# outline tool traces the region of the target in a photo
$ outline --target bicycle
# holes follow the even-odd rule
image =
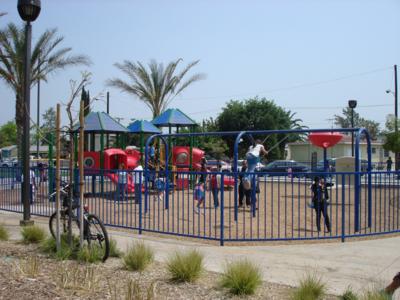
[[[84,242],[85,240],[90,248],[92,245],[92,241],[96,241],[104,252],[102,260],[104,262],[109,257],[110,247],[110,243],[106,229],[102,221],[94,214],[89,213],[89,209],[87,205],[84,205],[83,216],[84,221],[83,236]],[[60,191],[62,198],[62,208],[60,211],[60,224],[62,228],[61,234],[68,234],[68,221],[70,213],[69,208],[69,197],[70,185],[66,184],[62,184]],[[72,235],[80,237],[80,220],[75,212],[80,206],[79,202],[73,200],[72,205],[71,219]],[[50,232],[54,239],[56,237],[56,211],[50,216],[49,223]],[[54,191],[49,198],[51,199],[56,196]]]

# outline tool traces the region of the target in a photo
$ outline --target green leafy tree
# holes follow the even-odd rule
[[[379,129],[379,123],[374,121],[362,118],[356,111],[354,111],[353,116],[353,123],[355,128],[359,128],[363,127],[367,129],[370,135],[371,139],[376,139],[380,132]],[[339,126],[341,128],[351,128],[351,108],[347,107],[346,108],[342,110],[342,115],[335,115],[335,125]]]
[[[140,62],[134,62],[126,60],[122,63],[116,63],[115,66],[129,77],[129,82],[116,78],[108,80],[107,84],[112,87],[116,87],[122,91],[136,96],[151,109],[154,118],[161,114],[168,106],[172,99],[179,94],[190,85],[195,82],[205,78],[205,74],[196,74],[183,81],[186,75],[194,66],[198,64],[199,60],[190,63],[180,72],[175,75],[178,64],[183,60],[179,59],[169,63],[165,69],[163,63],[158,63],[152,59],[148,65],[148,69]]]
[[[304,127],[301,119],[295,119],[295,114],[275,104],[273,101],[256,97],[242,101],[231,100],[223,110],[217,119],[218,131],[232,131],[255,130],[269,130],[300,129]],[[268,137],[266,141],[267,148],[275,147],[269,155],[269,158],[279,158],[283,157],[285,145],[288,141],[295,141],[302,137],[297,134],[273,134]],[[230,156],[233,156],[234,137],[223,137],[230,149]],[[243,155],[250,143],[249,138],[243,141],[244,146],[240,147],[240,154]],[[264,139],[266,135],[253,136],[254,139],[259,138]]]
[[[17,127],[17,133],[18,145],[20,145],[24,114],[23,94],[24,78],[23,74],[24,68],[25,31],[23,27],[19,27],[11,22],[4,29],[0,30],[0,77],[6,85],[14,91],[16,98],[16,114],[15,118]],[[71,66],[83,65],[87,65],[91,62],[86,56],[80,55],[70,55],[72,48],[60,48],[64,39],[62,36],[58,36],[56,28],[47,30],[36,39],[36,44],[32,46],[31,65],[31,87],[39,80],[47,81],[49,75]]]
[[[42,145],[48,145],[50,140],[50,135],[55,132],[56,124],[56,113],[53,107],[51,107],[45,111],[42,115],[43,123],[41,127],[40,128],[40,138],[39,136]]]
[[[385,143],[384,141],[383,148],[387,151],[391,151],[395,153],[399,153],[400,151],[400,132],[390,132],[385,134]]]
[[[15,122],[11,121],[9,121],[0,127],[0,147],[4,147],[12,145],[15,145],[17,140],[17,130]]]

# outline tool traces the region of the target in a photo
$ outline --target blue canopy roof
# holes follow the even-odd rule
[[[84,128],[85,132],[104,133],[119,133],[128,132],[128,129],[122,125],[106,113],[102,112],[91,112],[84,118]],[[79,129],[80,124],[79,123],[74,126],[74,131]]]
[[[154,126],[151,122],[144,120],[136,120],[136,121],[132,123],[127,127],[130,133],[161,133],[161,130]]]
[[[157,117],[152,121],[153,124],[157,126],[194,126],[198,124],[192,119],[178,109],[169,109]]]

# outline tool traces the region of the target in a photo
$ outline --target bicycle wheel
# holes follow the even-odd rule
[[[87,231],[85,228],[85,238],[90,246],[92,241],[93,241],[99,245],[103,252],[103,262],[109,257],[110,247],[108,235],[105,227],[101,220],[95,215],[93,214],[88,214],[87,217]]]
[[[61,210],[60,215],[60,235],[64,235],[68,233],[68,214]],[[56,212],[54,212],[50,217],[49,221],[49,225],[50,233],[55,240],[56,236]],[[78,220],[76,220],[73,216],[71,225],[72,227],[72,235],[79,238],[79,225]]]

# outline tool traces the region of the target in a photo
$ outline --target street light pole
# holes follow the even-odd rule
[[[38,77],[37,90],[37,146],[37,154],[36,158],[39,159],[39,154],[40,140],[39,135],[40,117],[40,77]],[[40,58],[40,54],[39,52],[38,61],[38,74],[40,74],[40,66],[41,62]]]
[[[349,100],[348,103],[348,105],[351,109],[351,127],[353,130],[354,126],[354,109],[357,105],[357,101],[355,100]],[[354,133],[352,130],[351,135],[351,149],[352,157],[354,157]]]
[[[39,15],[41,8],[40,0],[18,0],[17,9],[18,7],[18,12],[22,20],[26,21],[25,30],[25,44],[24,67],[24,86],[23,91],[24,99],[23,114],[24,118],[22,144],[22,155],[23,181],[21,191],[21,199],[23,203],[23,220],[19,223],[22,225],[30,225],[34,223],[30,218],[30,142],[30,95],[31,73],[31,26],[30,22],[34,21]]]
[[[23,211],[23,219],[24,223],[29,222],[30,218],[30,86],[31,78],[30,74],[31,66],[31,25],[28,20],[25,27],[25,33],[26,37],[25,41],[26,45],[25,47],[24,66],[24,105],[23,109],[24,113],[23,135],[22,140],[22,157],[23,175],[22,198],[24,210]]]

